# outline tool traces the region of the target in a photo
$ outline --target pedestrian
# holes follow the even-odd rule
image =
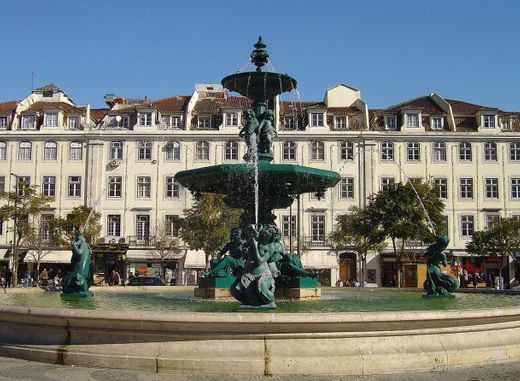
[[[120,285],[121,283],[121,278],[118,272],[114,269],[113,269],[111,274],[110,285]]]
[[[32,282],[33,283],[32,286],[35,287],[38,285],[39,277],[39,273],[37,268],[36,267],[32,270],[31,274]]]
[[[46,268],[43,268],[45,269],[41,272],[40,277],[41,281],[41,285],[45,287],[48,285],[49,275]]]
[[[5,283],[4,288],[8,287],[11,288],[12,286],[12,281],[13,273],[10,268],[7,268],[5,272]]]
[[[23,275],[22,280],[22,287],[29,287],[30,283],[30,272],[27,268]]]

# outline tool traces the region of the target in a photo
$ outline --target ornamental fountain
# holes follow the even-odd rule
[[[252,101],[252,107],[247,111],[245,124],[239,135],[244,137],[248,148],[243,164],[224,164],[178,172],[175,179],[193,193],[206,192],[224,194],[228,207],[242,209],[240,228],[233,232],[234,239],[228,244],[233,250],[224,250],[211,261],[212,269],[204,278],[199,280],[199,288],[195,290],[197,296],[214,298],[231,294],[244,305],[254,306],[275,307],[275,293],[283,297],[304,298],[319,297],[319,291],[316,287],[315,275],[304,270],[299,257],[295,254],[285,252],[281,243],[281,234],[275,222],[274,209],[286,209],[292,204],[294,194],[314,193],[321,197],[326,189],[335,186],[340,179],[340,175],[335,172],[291,164],[273,164],[272,141],[277,135],[274,123],[273,105],[275,97],[296,88],[297,81],[288,75],[279,73],[262,71],[262,67],[268,62],[269,55],[260,36],[251,55],[251,61],[256,67],[256,71],[232,74],[222,79],[222,85],[227,89],[246,97]],[[230,251],[230,256],[226,256],[226,251]]]

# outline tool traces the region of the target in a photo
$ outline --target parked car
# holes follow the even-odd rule
[[[165,282],[161,279],[157,277],[139,276],[140,277],[135,277],[129,280],[128,286],[165,286]]]

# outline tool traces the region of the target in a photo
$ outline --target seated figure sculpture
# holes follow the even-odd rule
[[[205,277],[225,278],[234,275],[240,275],[241,271],[245,263],[244,250],[244,244],[245,242],[242,238],[242,229],[238,228],[233,230],[230,235],[230,240],[217,255],[217,256],[210,261],[211,270],[201,274]],[[225,254],[229,253],[229,255]]]
[[[262,115],[262,120],[258,127],[259,134],[258,151],[261,153],[272,154],[272,143],[273,139],[277,136],[277,132],[273,126],[274,116],[273,112],[270,110],[266,110]]]
[[[258,145],[258,139],[255,139],[259,132],[259,122],[257,119],[253,110],[249,109],[246,113],[246,121],[244,126],[239,133],[239,137],[245,137],[245,141],[248,148],[249,153],[251,149],[256,150],[256,147],[252,147],[254,143]]]
[[[440,268],[440,264],[447,266],[447,261],[445,251],[450,239],[445,235],[435,237],[436,242],[428,247],[426,252],[427,264],[427,276],[423,286],[427,293],[427,296],[448,296],[459,287],[459,281],[457,277],[443,273]]]
[[[277,230],[276,226],[267,224],[261,226],[258,230],[254,227],[250,227],[244,232],[246,236],[247,258],[241,275],[235,281],[231,287],[231,294],[244,305],[259,306],[272,308],[276,308],[275,299],[275,284],[274,279],[269,267],[268,262],[273,253],[272,243]]]
[[[71,248],[72,252],[72,256],[71,263],[74,269],[65,276],[62,281],[63,294],[90,295],[89,289],[92,283],[92,275],[93,275],[90,258],[91,258],[91,249],[82,234],[77,234]]]

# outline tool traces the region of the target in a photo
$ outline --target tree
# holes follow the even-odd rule
[[[60,217],[54,219],[51,224],[52,236],[53,243],[60,247],[69,247],[74,238],[77,233],[81,232],[88,243],[92,244],[96,242],[100,236],[101,228],[100,222],[101,214],[89,207],[83,206],[74,207],[72,211],[66,218]]]
[[[180,232],[181,239],[193,250],[203,250],[205,253],[205,266],[207,272],[209,268],[209,256],[213,256],[228,242],[231,229],[239,226],[241,210],[232,209],[227,206],[224,201],[224,195],[208,193],[201,193],[195,197],[194,205],[189,209],[184,210],[185,217],[182,222]]]
[[[466,248],[469,253],[481,256],[489,256],[497,258],[497,267],[499,275],[504,265],[504,261],[508,256],[516,254],[520,251],[520,220],[512,218],[499,218],[492,221],[488,229],[474,232],[472,239],[466,244]],[[501,283],[498,287],[502,287]]]
[[[367,254],[372,251],[380,251],[386,246],[384,233],[378,226],[372,223],[367,209],[352,207],[350,213],[337,216],[337,224],[331,235],[331,238],[337,250],[351,248],[357,253],[361,267],[359,270],[360,274],[360,283],[364,286],[366,271],[366,262]]]
[[[30,256],[35,264],[35,268],[39,270],[41,261],[52,251],[51,233],[50,229],[51,221],[43,218],[45,217],[41,214],[35,216],[29,226],[25,241],[26,245],[30,250],[26,256]]]
[[[440,200],[435,189],[429,184],[414,180],[413,184],[409,182],[405,184],[400,183],[387,186],[381,191],[375,195],[370,196],[368,201],[367,210],[369,217],[373,224],[381,230],[385,237],[390,238],[396,260],[397,272],[397,286],[401,287],[402,270],[401,263],[407,240],[419,240],[425,243],[433,242],[434,234],[441,234],[444,228],[442,212],[445,204]]]
[[[153,231],[154,247],[148,249],[148,252],[151,257],[159,261],[161,265],[161,272],[164,279],[166,272],[166,268],[169,261],[180,258],[179,241],[178,237],[174,236],[172,231],[163,223],[158,223]]]
[[[12,256],[13,258],[13,284],[17,285],[17,277],[19,257],[19,248],[25,245],[28,237],[32,234],[33,228],[31,224],[34,219],[40,215],[43,210],[49,207],[50,203],[53,199],[50,197],[44,196],[40,193],[35,185],[30,186],[26,183],[18,182],[15,190],[0,193],[0,199],[8,202],[0,208],[0,220],[7,220],[12,219],[16,228],[16,234],[14,235]]]

